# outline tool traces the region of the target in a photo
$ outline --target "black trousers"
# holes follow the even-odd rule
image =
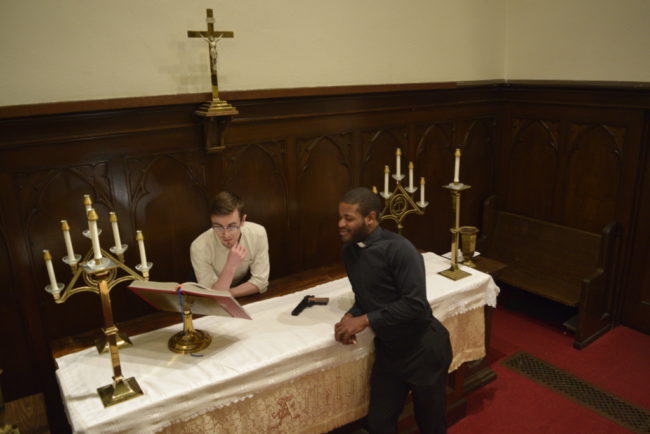
[[[368,427],[371,434],[397,433],[397,421],[410,391],[412,393],[414,413],[419,430],[422,434],[446,433],[446,389],[449,367],[452,355],[448,334],[443,325],[438,325],[434,330],[422,339],[421,346],[408,354],[397,359],[394,354],[390,354],[390,350],[375,341],[376,356],[370,381],[370,404],[368,418]]]

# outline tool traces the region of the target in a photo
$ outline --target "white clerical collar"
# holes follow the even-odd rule
[[[363,242],[358,242],[357,245],[361,248],[365,248],[366,246],[367,245]]]

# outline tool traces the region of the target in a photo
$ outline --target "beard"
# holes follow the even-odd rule
[[[351,231],[351,240],[349,241],[356,243],[363,241],[368,236],[370,232],[368,226],[364,221],[362,225],[355,229],[356,230]]]

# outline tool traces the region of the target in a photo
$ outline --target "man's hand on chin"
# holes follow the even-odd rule
[[[242,263],[246,255],[247,251],[245,247],[239,243],[235,243],[232,248],[230,248],[226,262],[226,266],[231,267],[234,271]]]

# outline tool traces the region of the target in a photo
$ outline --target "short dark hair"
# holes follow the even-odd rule
[[[375,211],[377,218],[379,218],[381,210],[381,201],[378,195],[367,188],[363,187],[358,187],[349,191],[342,197],[341,202],[352,205],[357,204],[360,214],[365,217],[368,216],[370,212]]]
[[[233,211],[238,210],[240,218],[243,216],[244,201],[236,194],[228,191],[222,191],[215,196],[210,206],[210,215],[222,216],[231,214]]]

